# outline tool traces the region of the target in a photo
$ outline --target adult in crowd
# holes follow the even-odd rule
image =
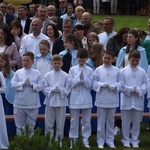
[[[100,20],[95,20],[94,19],[93,24],[97,29],[98,27],[98,32],[99,30],[98,34],[100,34],[102,31],[103,26],[103,22]]]
[[[73,22],[73,26],[77,25],[78,24],[84,25],[84,23],[82,19],[82,15],[85,11],[85,9],[81,6],[77,6],[75,9],[75,18],[76,18]]]
[[[99,32],[97,28],[92,24],[92,17],[91,13],[87,12],[84,12],[82,15],[82,19],[84,22],[84,35],[86,36],[89,34],[87,33],[94,32],[98,34]]]
[[[9,26],[5,23],[4,22],[3,13],[0,11],[0,26]]]
[[[73,24],[73,20],[71,19],[65,19],[63,22],[63,35],[56,39],[53,46],[52,54],[55,55],[53,54],[58,54],[62,51],[65,50],[64,43],[63,44],[64,36],[68,34],[72,34],[74,29]],[[83,48],[83,46],[81,40],[80,41],[77,37],[77,42],[78,42],[80,47]]]
[[[55,24],[49,24],[46,29],[47,33],[46,31],[46,35],[50,38],[50,53],[52,54],[53,45],[55,41],[59,36],[59,33],[57,28]]]
[[[21,40],[21,44],[20,49],[19,51],[21,56],[23,56],[24,53],[28,51],[33,52],[35,56],[40,53],[38,45],[40,41],[44,39],[48,41],[49,43],[50,41],[49,37],[48,37],[44,34],[41,32],[42,27],[42,23],[43,23],[41,19],[37,18],[34,18],[31,23],[32,33],[29,34],[22,38],[24,39]]]
[[[116,15],[117,11],[117,8],[118,0],[111,0],[111,15]]]
[[[145,38],[145,40],[150,40],[150,17],[148,20],[147,26],[148,30],[147,28],[147,34]]]
[[[7,10],[7,4],[5,2],[1,2],[0,5],[0,10],[3,14],[4,20],[4,24],[5,22],[8,26],[10,23],[14,18],[14,16],[13,15],[8,13]]]
[[[100,0],[93,0],[93,13],[95,14],[99,14],[100,12]]]
[[[67,4],[67,0],[59,0],[59,7],[56,12],[56,16],[59,16],[60,18],[60,16],[65,14],[66,13],[66,9],[68,2]]]
[[[35,13],[36,14],[32,17],[30,17],[31,20],[35,18],[38,18],[38,9],[40,5],[41,4],[35,4],[35,9],[34,7],[35,11],[34,9]]]
[[[0,53],[6,53],[8,55],[12,69],[15,70],[19,62],[19,55],[18,50],[15,43],[13,42],[12,41],[9,29],[7,26],[0,26]]]
[[[116,64],[117,67],[122,68],[128,65],[129,65],[128,56],[130,51],[135,49],[139,51],[141,56],[140,63],[139,62],[140,67],[142,67],[146,72],[148,68],[148,63],[147,59],[146,52],[145,48],[141,47],[140,44],[140,38],[138,33],[137,30],[133,29],[129,31],[127,37],[127,45],[122,48],[119,52],[117,59]]]
[[[9,26],[10,31],[12,39],[13,39],[13,43],[14,41],[17,47],[19,51],[20,47],[20,46],[22,38],[26,35],[23,31],[22,26],[19,20],[18,19],[14,19],[14,21],[13,19]]]
[[[47,14],[47,7],[44,5],[40,5],[38,8],[38,17],[41,21],[42,19],[42,27],[41,32],[46,35],[46,28],[48,24],[52,24],[53,22],[48,19]],[[33,32],[31,26],[30,27],[30,33]]]
[[[13,15],[15,19],[16,18],[18,17],[18,14],[15,13],[15,6],[12,4],[7,4],[7,11],[8,13]]]
[[[109,39],[106,46],[106,50],[108,50],[113,51],[116,57],[117,57],[119,52],[121,48],[125,46],[127,43],[127,36],[129,29],[130,31],[129,27],[122,27],[118,32],[118,33]]]
[[[28,16],[30,18],[34,16],[35,14],[35,4],[34,3],[30,3],[29,5],[29,9]]]
[[[18,7],[18,18],[17,18],[20,22],[22,26],[23,32],[25,32],[27,35],[29,32],[31,20],[28,16],[27,13],[28,15],[28,10],[26,6],[22,5]]]
[[[48,18],[51,19],[51,17],[56,16],[57,20],[57,21],[56,25],[58,30],[62,31],[62,25],[63,19],[57,16],[56,15],[56,7],[54,5],[50,5],[47,7],[48,13]],[[54,23],[55,23],[55,22],[54,21]]]
[[[66,9],[66,13],[65,14],[60,16],[60,18],[62,18],[64,20],[68,18],[72,19],[73,17],[74,19],[75,15],[73,12],[74,12],[74,8],[73,4],[69,3],[68,2]]]
[[[114,23],[114,19],[111,17],[105,17],[103,23],[103,28],[105,31],[105,32],[98,34],[99,40],[100,43],[103,44],[105,50],[106,50],[106,46],[109,39],[115,35],[116,33],[117,32],[113,31]]]

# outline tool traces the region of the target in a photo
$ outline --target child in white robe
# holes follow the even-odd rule
[[[8,149],[9,144],[8,140],[7,131],[5,117],[3,105],[2,98],[0,94],[0,115],[1,119],[0,124],[0,149]],[[5,80],[3,75],[1,71],[0,74],[0,93],[4,93],[6,89]]]
[[[39,110],[40,104],[39,91],[41,91],[43,87],[43,79],[40,72],[37,70],[32,68],[32,66],[34,62],[34,54],[31,52],[27,52],[23,54],[22,62],[23,66],[23,68],[16,71],[12,79],[11,84],[12,87],[16,92],[14,103],[14,117],[15,123],[17,130],[17,135],[21,135],[21,128],[25,133],[25,129],[26,125],[28,125],[31,132],[30,135],[31,137],[34,133],[34,129],[36,122]]]
[[[58,141],[58,137],[60,137],[60,146],[62,146],[62,142],[61,141],[63,137],[64,126],[65,122],[66,106],[68,106],[68,96],[71,90],[70,91],[69,84],[69,78],[67,73],[61,70],[62,64],[63,66],[62,58],[61,56],[56,54],[55,56],[54,54],[52,61],[52,65],[54,69],[46,74],[44,77],[44,84],[43,93],[44,93],[46,97],[44,103],[46,105],[45,112],[45,133],[46,135],[49,131],[50,133],[51,139],[54,135],[54,129],[53,129],[55,121],[56,121],[56,133],[55,140]]]
[[[121,141],[122,141],[124,147],[128,147],[132,146],[129,144],[132,144],[133,148],[139,148],[139,142],[140,142],[138,138],[140,133],[140,126],[141,118],[144,108],[144,95],[146,94],[147,88],[147,81],[146,74],[145,70],[140,67],[139,68],[140,56],[140,52],[136,50],[131,50],[133,51],[130,51],[128,59],[130,64],[131,65],[127,66],[121,70],[121,81],[124,85],[123,84],[124,88],[122,89],[121,98],[121,108],[122,129],[122,133],[123,137]],[[131,122],[132,124],[132,128],[131,139],[130,136],[130,132]]]
[[[51,65],[52,60],[52,56],[49,51],[50,51],[50,43],[46,40],[41,40],[39,44],[39,48],[40,52],[39,54],[35,56],[34,61],[33,68],[38,69],[41,74],[43,78],[44,76],[44,75],[53,69]]]
[[[104,147],[105,142],[111,148],[115,148],[114,139],[114,117],[116,109],[119,105],[119,93],[118,93],[121,89],[121,83],[119,82],[119,78],[120,72],[118,68],[112,65],[112,63],[114,60],[115,54],[110,51],[105,51],[102,59],[104,64],[98,67],[97,67],[94,73],[94,79],[93,88],[96,92],[96,95],[95,106],[97,106],[97,113],[98,117],[97,124],[97,140],[98,148],[103,149]]]
[[[71,139],[70,144],[70,148],[72,148],[72,142],[75,142],[78,137],[79,124],[79,120],[80,110],[82,114],[81,126],[82,124],[82,129],[83,145],[88,148],[90,147],[88,138],[90,137],[91,133],[91,108],[93,107],[92,102],[92,97],[90,91],[92,90],[93,78],[93,71],[90,67],[86,66],[86,61],[88,58],[88,54],[87,50],[83,49],[82,49],[78,51],[77,56],[78,61],[78,65],[70,68],[69,74],[71,78],[71,90],[69,107],[71,110],[71,118],[70,127],[69,136]]]

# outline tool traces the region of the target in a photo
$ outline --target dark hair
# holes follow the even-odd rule
[[[138,59],[140,59],[141,55],[140,57],[140,52],[138,50],[134,49],[135,50],[131,50],[129,53],[128,59],[133,58],[131,57]]]
[[[25,56],[29,56],[33,61],[34,59],[34,54],[33,53],[28,51],[29,52],[26,52],[22,55]]]
[[[85,49],[79,49],[79,50],[77,54],[77,58],[82,58],[80,59],[88,58],[88,51]]]
[[[111,23],[113,26],[114,23],[114,19],[111,17],[105,17],[104,20],[107,19],[111,20],[110,21],[110,25]]]
[[[114,35],[114,40],[115,38],[121,47],[122,45],[122,36],[127,33],[129,32],[130,28],[128,27],[123,27],[116,33],[118,34]],[[126,43],[125,44],[126,46]]]
[[[46,32],[48,27],[48,26],[52,26],[52,27],[54,31],[54,37],[57,38],[59,37],[59,33],[57,28],[55,24],[48,24],[46,28],[46,30]],[[48,37],[47,33],[47,31],[46,33],[46,34]]]
[[[84,26],[79,24],[78,24],[73,28],[79,30],[84,30]]]
[[[22,8],[26,11],[28,11],[28,9],[25,5],[21,5],[18,7],[18,11],[21,7]]]
[[[4,59],[6,62],[6,66],[4,68],[0,68],[0,72],[1,71],[3,70],[3,74],[5,78],[9,76],[11,71],[11,65],[10,64],[8,55],[5,53],[0,53],[0,58]]]
[[[54,61],[62,61],[62,57],[59,55],[58,54],[54,54],[52,59],[52,63]]]
[[[4,33],[5,41],[5,45],[10,46],[12,44],[12,40],[10,32],[8,27],[6,26],[0,26],[0,29],[2,29]]]
[[[112,56],[113,59],[115,57],[115,53],[113,51],[107,50],[103,52],[105,53],[103,54],[107,54]]]
[[[9,26],[10,32],[12,30],[15,25],[16,28],[20,28],[20,34],[17,36],[21,37],[23,33],[22,25],[21,24],[19,20],[17,19],[13,19],[10,24]]]
[[[138,31],[134,29],[131,30],[127,33],[129,34],[133,34],[134,37],[139,39],[136,40],[138,41],[136,41],[133,49],[137,49],[137,48],[140,44],[140,39],[138,33]],[[126,53],[129,53],[130,49],[130,45],[128,44],[127,43]]]

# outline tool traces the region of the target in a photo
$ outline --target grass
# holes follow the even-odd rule
[[[113,17],[115,22],[114,29],[116,31],[117,31],[122,27],[126,26],[132,29],[133,28],[140,28],[145,31],[147,30],[147,25],[149,17],[147,16],[121,16],[118,15],[114,16],[110,16]],[[95,20],[99,20],[103,21],[103,19],[107,16],[105,15],[93,15],[93,21]]]
[[[150,148],[150,130],[146,130],[145,125],[143,122],[141,125],[141,131],[139,139],[140,139],[140,145],[139,143],[140,148],[136,148],[138,150],[149,150]],[[115,140],[116,150],[135,150],[135,148],[131,148],[133,147],[129,148],[124,148],[121,142],[122,136],[120,133],[119,135],[115,136]],[[89,140],[90,142],[90,146],[91,146],[90,150],[100,150],[97,147],[96,138],[96,134],[92,134],[92,135]],[[69,148],[69,139],[67,136],[64,140],[66,144],[67,142],[68,146]],[[106,150],[110,150],[110,148],[109,147],[105,145],[104,148]],[[80,150],[87,150],[87,148],[83,148]]]

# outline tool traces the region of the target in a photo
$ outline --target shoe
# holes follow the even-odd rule
[[[139,145],[137,144],[132,144],[132,147],[135,148],[139,148]]]
[[[87,144],[83,146],[87,147],[85,148],[89,148],[91,147]]]
[[[129,148],[131,147],[130,144],[123,144],[124,147]]]
[[[110,148],[116,148],[114,144],[114,143],[110,144],[108,144],[106,145]]]
[[[98,145],[98,147],[99,149],[103,149],[105,147],[102,145]]]

